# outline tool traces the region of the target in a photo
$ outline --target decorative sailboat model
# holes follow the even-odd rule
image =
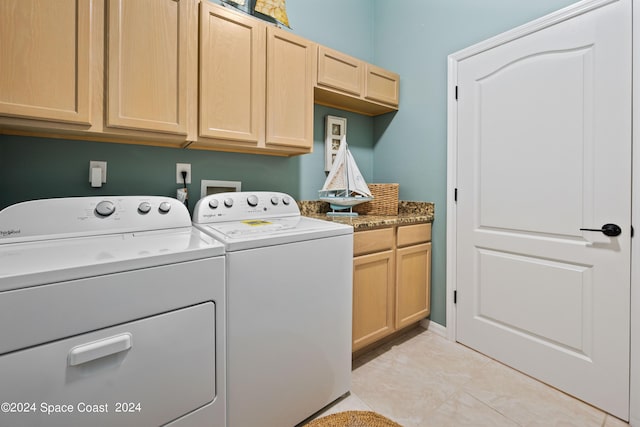
[[[361,203],[373,200],[373,196],[358,168],[346,142],[346,136],[342,136],[341,142],[334,162],[330,170],[322,189],[319,192],[319,199],[329,203],[332,211],[327,213],[327,215],[342,216],[357,216],[358,212],[353,212],[352,207]]]

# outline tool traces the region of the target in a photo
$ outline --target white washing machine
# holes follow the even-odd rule
[[[227,418],[229,427],[292,427],[350,391],[351,381],[352,283],[353,227],[302,217],[294,199],[286,194],[273,192],[236,192],[210,195],[200,200],[195,207],[193,219],[195,225],[224,243],[226,252],[227,294]]]
[[[185,206],[170,197],[86,197],[36,200],[10,206],[0,212],[0,426],[25,427],[148,426],[226,427],[225,380],[225,327],[224,246],[191,226],[191,218]]]

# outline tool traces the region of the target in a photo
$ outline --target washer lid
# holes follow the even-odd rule
[[[294,217],[257,219],[205,224],[194,224],[199,228],[224,243],[227,252],[263,247],[343,235],[353,234],[353,227],[347,225],[300,216]]]

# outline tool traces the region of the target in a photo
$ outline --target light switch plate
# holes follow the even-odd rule
[[[106,183],[107,171],[107,162],[105,161],[90,161],[89,174],[89,182],[91,182],[92,174],[92,169],[95,168],[100,168],[102,171],[102,175],[101,177],[102,183]]]

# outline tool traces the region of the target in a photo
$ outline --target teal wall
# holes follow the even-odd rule
[[[374,2],[367,0],[287,0],[287,11],[292,31],[301,36],[321,44],[369,62],[373,62],[374,50]],[[299,197],[304,200],[317,199],[318,191],[323,185],[326,175],[324,171],[324,116],[329,115],[347,118],[347,137],[350,149],[361,171],[368,182],[372,182],[373,174],[373,118],[324,107],[316,106],[315,110],[314,153],[300,157],[300,167],[305,173],[301,176]]]
[[[432,295],[431,319],[444,326],[446,322],[446,278],[445,274],[446,232],[446,166],[447,134],[446,129],[447,111],[447,56],[452,53],[574,2],[574,0],[402,0],[375,0],[374,63],[393,70],[401,74],[400,109],[391,120],[385,116],[376,119],[374,126],[374,182],[400,182],[400,199],[434,201],[436,209],[433,228]]]
[[[406,200],[432,201],[436,203],[436,219],[434,226],[432,293],[432,320],[444,325],[446,321],[445,304],[446,103],[446,55],[569,4],[574,0],[347,0],[287,0],[288,15],[294,33],[335,49],[395,71],[401,75],[400,112],[372,118],[320,106],[315,106],[314,153],[291,158],[140,146],[0,135],[0,208],[24,200],[49,197],[115,194],[142,194],[175,195],[175,163],[192,163],[193,183],[190,187],[191,196],[199,193],[200,179],[241,180],[244,190],[275,190],[289,193],[298,199],[315,199],[324,179],[324,116],[331,115],[347,117],[348,143],[367,182],[400,182],[400,198]],[[102,189],[92,189],[88,182],[88,165],[90,160],[106,160],[108,164],[108,182]]]
[[[272,156],[143,146],[137,145],[4,135],[0,135],[0,209],[17,202],[38,198],[101,195],[116,195],[149,194],[175,197],[178,186],[175,177],[176,163],[190,163],[192,170],[192,184],[188,185],[191,196],[191,210],[199,197],[201,180],[217,180],[242,181],[242,190],[268,190],[285,192],[300,200],[317,199],[317,192],[323,185],[326,175],[324,171],[324,116],[335,115],[347,118],[350,147],[365,178],[370,181],[373,175],[373,156],[372,149],[373,129],[372,118],[316,105],[314,115],[314,153],[290,158]],[[91,188],[89,182],[89,160],[107,161],[107,183],[97,189]]]

